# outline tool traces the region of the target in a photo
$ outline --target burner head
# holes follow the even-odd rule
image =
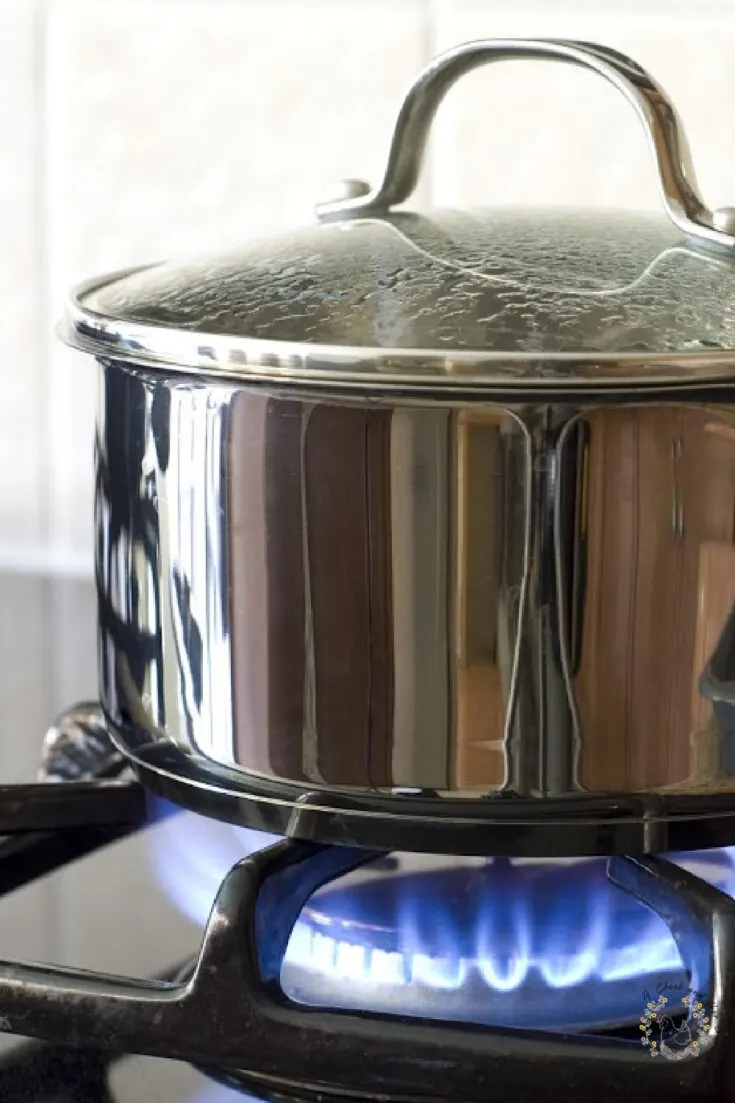
[[[606,878],[604,861],[474,859],[398,854],[384,857],[323,887],[306,903],[291,934],[281,973],[282,989],[291,1000],[311,1005],[556,1031],[603,1030],[637,1022],[647,1001],[665,992],[671,1012],[677,1012],[690,980],[665,922]],[[185,814],[166,821],[151,838],[152,852],[162,883],[176,904],[197,923],[204,924],[222,876],[241,856],[264,845],[263,836]],[[727,893],[735,894],[735,851],[719,850],[681,856],[676,861]]]
[[[500,1026],[558,1031],[605,1030],[637,1022],[648,1001],[666,993],[672,1014],[680,1008],[690,983],[676,946],[664,922],[606,878],[604,861],[559,862],[461,861],[453,868],[440,858],[419,869],[413,856],[401,856],[394,871],[363,869],[318,892],[304,909],[290,939],[281,978],[285,994],[298,1002]],[[720,888],[735,890],[735,870],[730,852],[698,856],[689,866]]]

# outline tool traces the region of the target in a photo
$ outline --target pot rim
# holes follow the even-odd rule
[[[121,270],[77,284],[69,296],[57,332],[67,345],[100,358],[114,359],[187,375],[249,382],[292,383],[320,390],[334,386],[370,395],[393,391],[428,392],[447,396],[456,389],[482,397],[497,391],[543,392],[644,390],[663,386],[680,388],[717,383],[735,383],[735,350],[710,350],[682,353],[559,353],[530,354],[480,350],[412,349],[317,344],[217,334],[131,321],[103,314],[89,307],[85,300],[104,287],[156,266],[146,265]]]

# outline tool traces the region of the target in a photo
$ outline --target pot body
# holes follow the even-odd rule
[[[258,827],[334,842],[459,852],[578,853],[667,849],[735,841],[735,468],[735,406],[699,396],[607,397],[531,402],[336,397],[147,372],[124,362],[102,361],[97,441],[96,564],[100,619],[100,692],[114,738],[152,785],[194,809]]]

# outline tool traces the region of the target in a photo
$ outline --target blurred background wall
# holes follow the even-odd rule
[[[91,570],[93,369],[84,358],[61,347],[53,335],[65,290],[73,282],[99,272],[268,234],[310,220],[312,207],[343,176],[379,177],[401,95],[416,70],[436,52],[469,38],[485,36],[553,36],[596,40],[629,53],[652,71],[677,102],[690,136],[704,196],[711,206],[735,203],[735,132],[730,113],[735,97],[735,4],[730,0],[678,3],[674,0],[566,0],[340,0],[0,0],[0,296],[2,327],[0,378],[0,568],[37,568],[84,574]],[[563,203],[653,208],[658,198],[643,134],[627,103],[597,77],[556,64],[514,63],[475,72],[450,93],[436,123],[431,157],[422,181],[421,203]]]

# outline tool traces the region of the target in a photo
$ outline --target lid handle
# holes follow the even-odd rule
[[[420,74],[405,97],[396,122],[383,180],[376,190],[358,181],[347,181],[343,197],[317,205],[316,214],[323,221],[382,214],[410,197],[418,180],[432,119],[447,90],[464,74],[485,63],[510,59],[539,59],[561,61],[591,69],[614,85],[633,106],[645,129],[656,164],[661,195],[666,212],[677,227],[701,244],[735,247],[735,212],[727,207],[711,213],[699,196],[686,136],[675,109],[664,91],[637,63],[616,51],[593,44],[565,40],[504,39],[472,41],[451,49],[433,60]]]

